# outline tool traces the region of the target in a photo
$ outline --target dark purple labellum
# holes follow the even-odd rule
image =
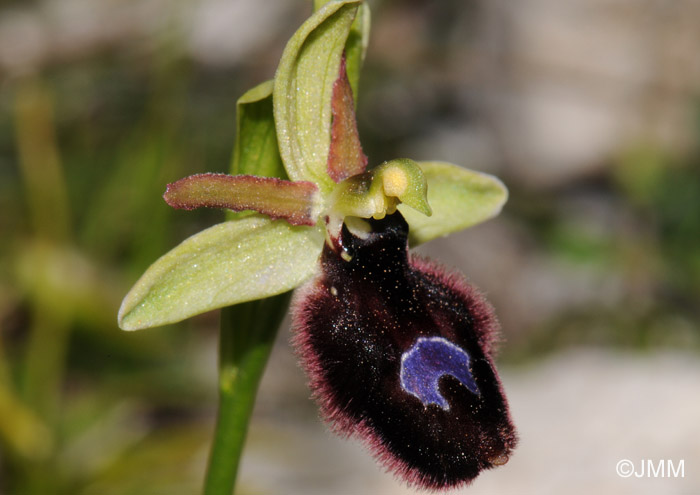
[[[344,227],[341,236],[343,255],[327,245],[322,254],[320,275],[300,290],[295,299],[294,326],[296,347],[309,376],[314,394],[320,404],[323,415],[340,434],[361,436],[381,462],[408,482],[430,490],[453,487],[470,482],[483,470],[506,462],[517,441],[502,388],[492,360],[492,347],[497,331],[497,322],[488,303],[460,277],[448,274],[440,267],[420,258],[409,256],[407,246],[408,225],[398,212],[381,220],[369,220],[372,231],[360,237],[353,235]]]

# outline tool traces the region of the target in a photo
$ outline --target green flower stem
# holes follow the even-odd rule
[[[219,347],[219,402],[217,422],[205,482],[204,495],[231,495],[235,485],[238,468],[259,384],[280,324],[288,308],[291,292],[264,299],[236,305],[222,309]]]

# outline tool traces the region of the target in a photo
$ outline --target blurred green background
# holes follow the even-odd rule
[[[372,38],[360,88],[359,126],[370,164],[397,157],[447,160],[500,176],[512,194],[501,218],[425,246],[420,251],[464,272],[491,299],[501,320],[505,342],[498,359],[522,441],[509,465],[482,475],[466,493],[589,493],[591,488],[618,493],[688,493],[700,491],[700,427],[700,83],[700,4],[692,1],[660,2],[605,0],[442,1],[374,1]],[[286,41],[311,11],[310,2],[266,0],[6,0],[0,4],[0,494],[190,494],[199,491],[214,419],[217,314],[207,314],[170,327],[126,334],[115,326],[121,297],[149,264],[181,240],[223,218],[218,211],[172,212],[161,199],[165,184],[195,172],[227,171],[235,132],[235,101],[246,89],[272,76]],[[412,493],[381,472],[359,446],[326,435],[288,345],[288,324],[284,325],[262,388],[241,477],[241,493]],[[613,471],[620,458],[685,460],[686,478],[675,480],[621,479]]]

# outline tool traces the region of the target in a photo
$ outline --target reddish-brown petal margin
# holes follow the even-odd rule
[[[368,161],[362,150],[357,127],[352,90],[347,76],[345,58],[344,56],[341,61],[339,77],[334,84],[331,105],[332,114],[331,143],[328,157],[327,170],[330,177],[337,183],[347,178],[365,171]]]
[[[235,211],[253,210],[275,219],[283,219],[293,225],[315,225],[320,211],[320,203],[318,187],[313,182],[301,181],[295,182],[274,178],[243,175],[234,176],[223,174],[206,173],[186,177],[168,185],[163,196],[168,205],[175,208],[189,210],[202,207],[229,209]]]

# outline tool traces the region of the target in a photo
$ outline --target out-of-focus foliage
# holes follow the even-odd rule
[[[176,240],[216,218],[207,211],[173,225],[173,213],[161,199],[165,184],[190,171],[228,168],[235,117],[236,78],[220,78],[191,67],[181,55],[144,59],[106,54],[10,81],[2,94],[0,118],[0,208],[0,401],[0,494],[193,493],[199,488],[208,439],[208,422],[194,420],[211,412],[200,405],[214,403],[213,383],[201,379],[210,369],[196,362],[198,350],[206,346],[211,317],[184,326],[204,327],[204,334],[181,331],[153,332],[137,339],[117,329],[115,317],[121,299],[137,275]]]
[[[160,199],[166,184],[191,173],[228,170],[235,130],[236,99],[250,87],[271,77],[285,41],[312,8],[302,0],[288,3],[298,12],[275,25],[279,32],[237,59],[224,60],[201,40],[193,48],[176,35],[128,30],[129,43],[105,38],[121,36],[114,28],[82,51],[65,42],[46,50],[44,62],[25,72],[2,65],[0,96],[0,495],[192,493],[199,490],[213,421],[216,317],[208,314],[170,328],[130,334],[117,329],[116,316],[121,298],[148,265],[187,236],[222,220],[216,211],[174,212]],[[372,166],[396,155],[449,160],[501,176],[512,194],[500,219],[449,240],[427,244],[457,254],[447,259],[467,272],[494,302],[508,340],[503,359],[536,358],[561,347],[585,344],[651,351],[661,348],[700,349],[700,125],[690,132],[695,144],[685,149],[665,148],[656,141],[620,142],[583,172],[561,166],[546,176],[520,164],[504,136],[489,135],[479,123],[500,117],[520,133],[531,130],[522,114],[494,105],[492,114],[483,101],[512,101],[488,90],[508,84],[508,58],[488,44],[472,43],[498,16],[488,14],[488,2],[384,2],[374,9],[374,30],[360,88],[360,133]],[[45,1],[2,4],[0,20],[10,19],[12,8],[44,8]],[[487,61],[499,62],[498,80],[476,77]],[[595,88],[603,93],[622,79],[603,79]],[[552,137],[546,149],[564,149],[563,140]],[[230,24],[243,27],[253,21],[232,17]],[[572,145],[591,147],[582,133]],[[563,130],[576,127],[564,119],[556,124]],[[114,25],[125,29],[124,18],[114,18]],[[0,34],[8,33],[8,24],[0,21]],[[211,19],[201,12],[191,21]],[[610,92],[628,94],[617,85]]]
[[[700,245],[700,147],[685,157],[675,157],[647,145],[640,145],[623,151],[617,158],[612,159],[609,171],[592,181],[563,191],[568,197],[553,201],[529,198],[535,206],[519,205],[532,226],[532,230],[545,252],[565,264],[582,266],[591,272],[603,273],[616,286],[614,298],[597,305],[579,307],[553,316],[544,324],[528,333],[513,354],[538,355],[544,351],[567,346],[584,344],[645,349],[649,351],[668,348],[700,350]],[[601,218],[598,226],[581,220],[585,215],[575,211],[577,207],[583,209],[600,207],[610,218]],[[591,205],[575,197],[593,195],[601,205]],[[700,127],[697,136],[700,144]]]

